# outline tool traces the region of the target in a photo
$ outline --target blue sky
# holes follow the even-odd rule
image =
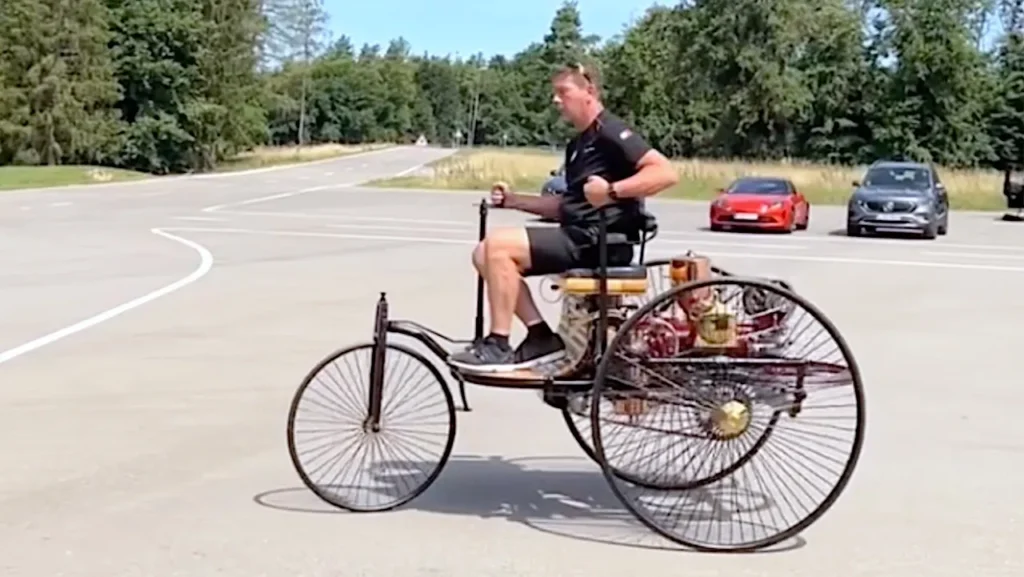
[[[342,35],[348,35],[357,49],[364,43],[385,45],[391,39],[402,35],[411,45],[414,53],[428,52],[440,55],[458,53],[465,57],[476,53],[512,55],[534,41],[540,41],[548,29],[555,11],[562,4],[562,0],[503,0],[493,3],[482,0],[323,0],[330,17],[330,28],[335,38]],[[585,34],[596,34],[605,39],[620,33],[629,22],[642,16],[646,9],[658,2],[654,0],[578,0]]]

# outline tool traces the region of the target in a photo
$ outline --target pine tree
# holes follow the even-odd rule
[[[300,148],[306,140],[307,95],[309,91],[310,75],[310,63],[324,48],[328,39],[327,30],[328,16],[323,6],[323,0],[263,0],[263,8],[268,24],[265,41],[265,57],[273,64],[300,63],[302,72],[299,102],[299,114],[298,143]]]

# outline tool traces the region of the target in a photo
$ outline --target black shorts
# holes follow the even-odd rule
[[[581,235],[574,235],[560,227],[528,227],[526,231],[528,239],[531,264],[530,268],[522,276],[541,276],[559,274],[574,268],[587,268],[596,269],[599,265],[598,247],[590,242],[586,242]],[[632,246],[609,246],[608,259],[609,266],[628,266],[632,263],[633,253]]]

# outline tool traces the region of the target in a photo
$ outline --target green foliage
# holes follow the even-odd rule
[[[321,0],[5,0],[0,3],[0,164],[98,164],[157,173],[209,170],[238,153],[260,144],[410,142],[422,134],[434,144],[560,147],[571,132],[552,107],[548,78],[557,67],[578,61],[597,69],[607,105],[637,125],[657,147],[671,156],[761,159],[795,158],[851,165],[884,157],[909,157],[958,167],[1024,165],[1024,1],[1008,0],[692,0],[670,7],[654,7],[608,42],[583,33],[585,16],[574,1],[561,4],[539,40],[512,57],[475,55],[462,60],[416,53],[404,38],[356,48],[346,36],[330,39]],[[1007,34],[985,50],[982,33],[997,18]]]

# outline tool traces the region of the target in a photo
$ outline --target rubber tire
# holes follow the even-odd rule
[[[770,537],[736,546],[714,546],[695,543],[676,536],[660,526],[647,515],[640,512],[623,493],[615,481],[615,476],[605,457],[604,449],[599,430],[599,413],[592,404],[591,416],[595,450],[604,475],[612,492],[628,512],[644,525],[659,535],[674,543],[702,552],[749,552],[767,548],[800,534],[809,527],[831,508],[848,485],[861,455],[865,438],[866,416],[863,384],[858,364],[847,343],[833,323],[817,307],[795,293],[758,279],[732,277],[732,279],[712,279],[680,284],[646,304],[627,319],[608,346],[598,365],[594,380],[593,395],[601,396],[612,355],[608,353],[617,349],[621,335],[629,334],[637,321],[659,305],[665,299],[675,299],[678,294],[703,287],[731,283],[758,287],[769,292],[782,293],[812,316],[829,333],[848,364],[858,412],[855,436],[844,468],[835,485],[822,502],[800,522]]]
[[[456,410],[454,400],[447,382],[434,364],[429,361],[420,353],[402,344],[387,342],[386,348],[401,351],[425,366],[439,385],[447,405],[447,411],[450,424],[445,447],[434,469],[424,482],[401,498],[383,507],[357,507],[339,500],[321,490],[306,474],[298,457],[294,439],[294,429],[296,416],[303,393],[314,379],[325,367],[343,356],[358,350],[375,346],[374,342],[365,342],[334,351],[313,367],[303,380],[293,397],[288,416],[287,427],[287,445],[292,464],[304,485],[324,502],[343,510],[360,513],[365,512],[382,512],[391,510],[406,504],[420,495],[435,482],[449,459],[453,449],[456,433]]]
[[[937,221],[926,226],[922,233],[923,238],[927,240],[934,240],[938,235],[939,225]]]
[[[781,411],[776,411],[771,418],[771,425],[767,427],[763,434],[754,442],[749,450],[742,455],[732,464],[717,472],[700,479],[662,484],[652,483],[640,477],[613,469],[615,476],[631,484],[644,488],[656,490],[692,490],[722,480],[749,462],[766,443],[774,431],[775,425],[781,415]],[[593,437],[588,441],[576,425],[568,408],[562,408],[561,413],[571,435],[589,459],[601,467],[601,462],[593,447]]]
[[[804,222],[797,226],[797,230],[807,230],[809,226],[809,219],[810,211],[808,206],[808,208],[805,215]]]
[[[942,222],[937,231],[938,235],[943,236],[947,235],[948,231],[949,213],[947,211],[943,218]]]
[[[846,229],[846,233],[848,237],[859,237],[864,236],[864,230],[859,226],[852,224],[854,223],[847,222]]]

